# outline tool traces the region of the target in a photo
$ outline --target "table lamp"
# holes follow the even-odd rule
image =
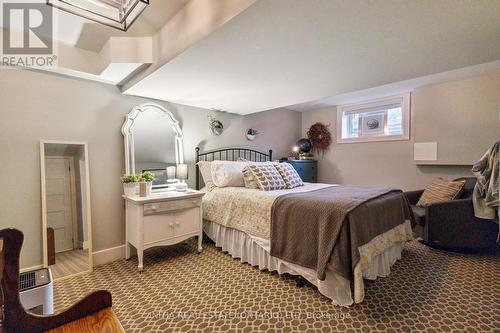
[[[186,191],[187,189],[187,185],[185,181],[186,180],[188,179],[188,165],[186,164],[178,164],[177,167],[176,171],[177,177],[175,177],[181,181],[179,184],[176,184],[176,190],[179,191]]]
[[[166,168],[167,179],[167,183],[173,183],[177,180],[175,180],[176,174],[176,167],[174,166],[170,166]]]

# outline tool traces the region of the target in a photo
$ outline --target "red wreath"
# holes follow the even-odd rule
[[[310,127],[307,133],[308,137],[311,142],[314,149],[323,150],[327,150],[332,142],[331,134],[328,128],[329,125],[325,125],[319,122],[314,124]]]

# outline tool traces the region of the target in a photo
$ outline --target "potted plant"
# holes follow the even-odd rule
[[[209,127],[213,135],[217,136],[221,135],[224,129],[224,127],[221,121],[217,120],[214,115],[209,115],[208,117],[209,123]]]
[[[123,175],[121,178],[123,185],[124,192],[125,196],[134,196],[136,193],[137,184],[139,179],[140,178],[136,175]]]
[[[258,130],[250,128],[250,129],[247,130],[246,135],[247,140],[252,141],[255,139],[258,133]]]
[[[152,172],[148,171],[143,171],[139,176],[139,193],[141,197],[145,197],[150,195],[151,194],[152,186],[152,182],[155,178],[155,176]]]

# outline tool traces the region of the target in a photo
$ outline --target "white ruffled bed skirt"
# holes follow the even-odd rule
[[[333,304],[337,305],[346,306],[362,302],[364,297],[363,278],[372,279],[389,275],[391,266],[400,258],[402,250],[407,239],[411,239],[411,226],[408,222],[378,237],[368,244],[365,249],[360,249],[361,257],[360,264],[355,268],[354,295],[354,300],[350,281],[335,273],[327,266],[326,277],[323,281],[317,279],[315,271],[277,258],[270,255],[270,240],[249,235],[241,231],[208,221],[204,221],[204,231],[223,251],[227,252],[234,258],[238,258],[242,261],[263,270],[275,271],[281,274],[288,273],[292,275],[300,275],[317,287],[320,293],[331,299]]]

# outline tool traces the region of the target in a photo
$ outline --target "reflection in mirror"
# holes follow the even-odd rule
[[[153,188],[159,189],[166,187],[173,183],[171,172],[167,173],[167,168],[171,171],[172,167],[183,163],[182,140],[182,132],[175,117],[167,110],[160,105],[152,104],[144,104],[134,108],[127,117],[122,129],[125,140],[126,166],[126,170],[127,174],[139,173],[145,171],[150,171],[154,173],[156,178],[153,182]]]
[[[42,211],[44,251],[44,259],[45,267],[50,267],[54,279],[65,277],[92,270],[92,261],[90,217],[90,200],[87,144],[82,143],[41,141]]]
[[[175,133],[168,120],[160,112],[149,111],[141,114],[136,120],[132,129],[134,138],[135,166],[136,173],[146,171],[152,171],[156,176],[153,186],[167,183],[166,169],[167,167],[176,165],[175,140]]]

